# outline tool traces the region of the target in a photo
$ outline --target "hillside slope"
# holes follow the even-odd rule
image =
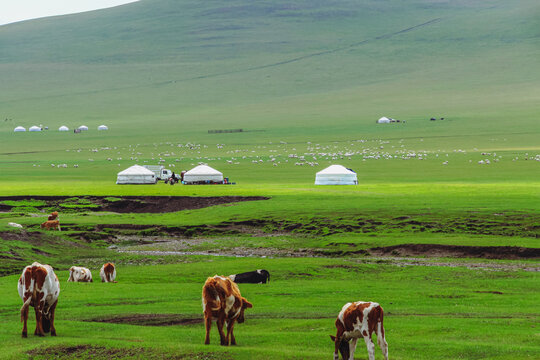
[[[72,127],[83,123],[94,126],[104,122],[119,127],[136,127],[132,134],[151,129],[156,134],[169,134],[171,130],[194,136],[213,128],[231,128],[265,129],[277,137],[299,133],[336,138],[354,129],[370,134],[374,119],[384,115],[419,121],[436,115],[456,120],[458,125],[449,125],[444,131],[455,135],[479,132],[522,132],[537,128],[537,105],[540,94],[540,45],[539,6],[535,0],[522,0],[510,4],[504,0],[478,1],[393,0],[333,1],[305,0],[257,2],[249,1],[143,0],[135,3],[110,9],[0,26],[0,118],[14,119],[2,122],[1,133],[8,133],[18,124],[45,123],[54,128],[66,123]],[[413,134],[429,135],[423,129],[411,127]]]

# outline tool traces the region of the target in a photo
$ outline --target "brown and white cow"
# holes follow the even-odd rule
[[[61,230],[60,225],[58,220],[49,220],[45,222],[44,221],[41,225],[41,228],[45,228],[49,230],[51,229],[55,229],[59,231]]]
[[[73,266],[69,269],[70,273],[69,278],[68,277],[68,282],[93,282],[91,271],[89,269],[82,267]]]
[[[338,349],[344,360],[353,360],[358,338],[363,337],[366,344],[369,356],[369,360],[375,360],[374,350],[375,346],[371,337],[374,332],[377,336],[377,341],[383,353],[385,360],[388,360],[388,345],[385,339],[383,323],[383,317],[384,313],[382,308],[378,303],[372,302],[360,302],[349,303],[345,304],[339,314],[335,324],[337,329],[337,333],[335,337],[331,335],[330,336],[335,345],[334,356],[334,360],[339,360]]]
[[[221,341],[221,345],[236,345],[235,338],[233,332],[235,322],[244,323],[244,312],[246,308],[252,308],[253,306],[248,300],[241,296],[238,286],[230,278],[216,275],[213,277],[209,277],[204,284],[202,292],[202,305],[205,318],[206,333],[205,344],[210,344],[210,332],[212,320],[216,321],[217,326]],[[227,327],[227,335],[224,334],[223,327],[226,323]]]
[[[102,282],[115,282],[116,274],[115,265],[111,263],[105,263],[100,270],[100,275]]]
[[[18,291],[23,303],[21,310],[21,322],[24,322],[22,333],[22,337],[27,337],[27,322],[30,305],[34,307],[36,318],[36,327],[34,335],[43,336],[50,331],[52,336],[56,336],[56,331],[54,325],[54,317],[60,291],[59,281],[51,266],[39,264],[35,261],[32,265],[25,267],[18,282]]]

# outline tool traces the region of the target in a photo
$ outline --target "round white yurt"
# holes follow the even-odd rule
[[[137,165],[133,165],[117,174],[117,179],[116,184],[155,184],[157,180],[155,174],[151,171],[142,166]]]
[[[206,165],[200,165],[188,171],[184,174],[183,181],[185,184],[202,183],[210,183],[223,182],[223,174],[220,172]]]
[[[69,128],[68,127],[63,125],[64,126],[59,127],[59,129],[57,130],[62,131],[69,131]]]
[[[377,123],[391,123],[391,119],[387,117],[383,117],[385,116],[381,117],[381,118],[377,120]]]
[[[17,126],[14,130],[14,132],[26,132],[26,128],[25,128],[21,126]]]
[[[99,125],[97,129],[101,131],[102,130],[108,130],[108,127],[105,125]]]
[[[315,185],[354,185],[358,184],[357,178],[357,174],[353,171],[348,169],[341,165],[332,165],[316,173]]]
[[[88,129],[88,127],[84,125],[81,125],[78,129],[82,131],[87,131]]]
[[[37,132],[41,131],[41,128],[38,126],[33,126],[29,128],[29,131],[33,132]]]

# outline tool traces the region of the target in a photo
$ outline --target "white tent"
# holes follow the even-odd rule
[[[108,127],[105,125],[101,125],[96,129],[101,130],[108,130]]]
[[[29,131],[33,132],[37,132],[41,131],[41,128],[38,126],[33,126],[29,128]]]
[[[66,126],[62,126],[57,130],[62,131],[69,131],[69,128]]]
[[[355,172],[348,169],[341,165],[332,165],[316,173],[315,185],[357,185],[357,176]]]
[[[21,126],[17,126],[14,130],[14,132],[25,132],[26,130],[27,129]]]
[[[391,123],[391,119],[387,117],[383,117],[385,116],[381,117],[381,118],[377,120],[377,123]]]
[[[81,125],[78,129],[82,131],[84,131],[88,130],[88,127],[84,125]]]
[[[186,183],[203,182],[223,182],[223,174],[220,172],[206,165],[200,165],[186,172],[184,175],[183,181]]]
[[[156,184],[156,178],[155,173],[141,166],[137,165],[133,165],[117,174],[117,180],[116,184]]]

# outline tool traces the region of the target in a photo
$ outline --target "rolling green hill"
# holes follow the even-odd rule
[[[18,23],[0,27],[0,109],[0,118],[14,119],[3,123],[2,133],[9,132],[18,124],[43,123],[55,128],[63,124],[73,127],[83,123],[92,127],[104,122],[124,129],[130,126],[164,135],[173,131],[192,136],[213,128],[244,128],[270,130],[273,136],[307,135],[338,138],[355,130],[380,136],[373,127],[374,120],[383,115],[424,123],[431,116],[442,116],[456,121],[441,130],[448,134],[518,132],[537,130],[537,102],[540,95],[540,54],[539,7],[534,0],[524,0],[510,4],[505,1],[296,1],[201,1],[144,0],[136,3],[105,10]],[[428,136],[430,132],[421,128],[408,131]]]

